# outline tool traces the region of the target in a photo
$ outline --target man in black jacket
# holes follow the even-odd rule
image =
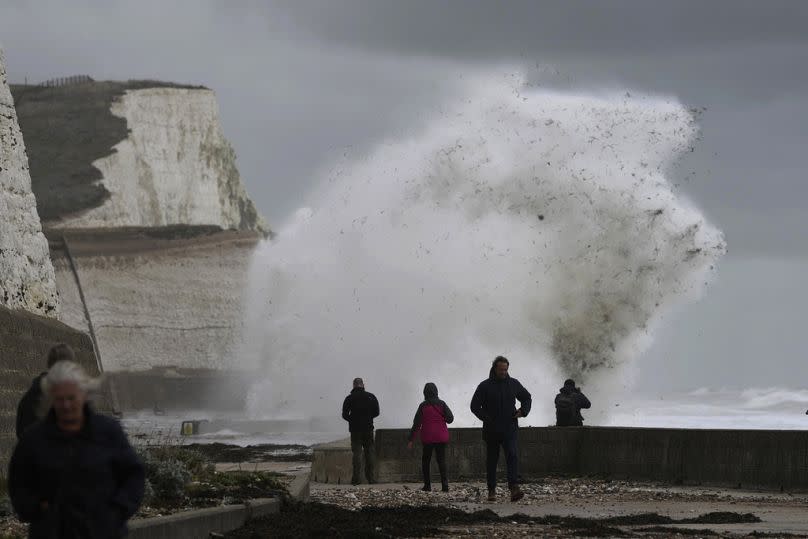
[[[583,419],[580,410],[590,408],[591,404],[589,400],[580,390],[572,379],[567,379],[555,399],[556,415],[557,421],[556,426],[566,427],[567,426],[583,426]]]
[[[42,380],[47,373],[45,370],[32,380],[32,384],[18,403],[16,419],[16,435],[19,440],[25,430],[35,423],[45,411],[41,410],[43,394],[41,387]],[[47,368],[50,369],[58,360],[75,361],[75,355],[71,347],[66,344],[57,344],[50,349],[47,359]]]
[[[504,356],[498,356],[493,362],[488,379],[479,384],[472,399],[470,407],[473,414],[483,422],[483,437],[486,442],[487,456],[487,481],[489,501],[496,501],[496,470],[499,457],[499,447],[503,447],[506,457],[508,481],[512,501],[517,501],[524,496],[518,484],[518,467],[517,444],[518,418],[528,416],[532,402],[531,395],[520,382],[508,375],[509,361]],[[517,399],[521,406],[518,410],[515,405]]]
[[[353,388],[350,394],[344,400],[342,411],[342,418],[348,422],[351,439],[351,446],[353,457],[352,485],[360,484],[361,457],[364,456],[365,474],[368,483],[374,483],[374,473],[375,460],[373,419],[379,416],[379,406],[377,398],[371,393],[365,391],[363,380],[356,377],[353,382]]]

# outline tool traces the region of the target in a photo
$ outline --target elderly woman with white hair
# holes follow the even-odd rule
[[[134,514],[142,501],[145,478],[144,469],[117,420],[94,412],[87,400],[88,392],[98,387],[98,380],[89,377],[78,363],[61,360],[52,366],[43,380],[43,391],[52,403],[45,418],[25,431],[13,453],[9,468],[9,493],[14,508],[21,520],[30,523],[29,538],[92,539],[113,539],[127,536],[126,521]]]

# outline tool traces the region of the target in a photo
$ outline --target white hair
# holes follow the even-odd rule
[[[76,383],[84,393],[98,389],[100,385],[100,379],[91,377],[85,371],[79,364],[73,361],[67,361],[63,360],[55,363],[48,371],[42,382],[42,390],[47,395],[50,388],[57,384],[68,382]]]

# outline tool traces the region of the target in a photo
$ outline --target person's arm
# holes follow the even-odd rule
[[[423,401],[419,406],[416,413],[414,417],[412,428],[411,428],[408,440],[411,442],[413,441],[416,433],[421,428],[422,422],[422,412],[424,404]]]
[[[346,421],[350,421],[351,410],[350,401],[350,395],[345,398],[345,399],[343,403],[342,412],[342,418]]]
[[[576,398],[578,403],[578,406],[583,409],[588,409],[591,407],[591,403],[587,397],[583,393],[578,390],[576,394]]]
[[[113,426],[116,432],[114,434],[118,451],[114,462],[114,466],[117,479],[117,488],[111,499],[112,504],[120,509],[124,521],[132,517],[136,512],[143,500],[145,484],[145,471],[144,466],[132,447],[119,424],[114,421]]]
[[[532,398],[530,394],[524,387],[520,382],[516,381],[518,386],[516,389],[515,395],[520,404],[521,417],[526,417],[531,410],[532,402]]]
[[[485,393],[482,387],[482,384],[479,384],[472,398],[470,405],[470,410],[479,420],[484,422],[486,420],[485,407]]]
[[[372,396],[373,406],[373,413],[372,417],[375,418],[379,416],[380,414],[380,409],[378,400],[375,395],[370,395]]]
[[[453,414],[447,404],[443,401],[441,401],[442,403],[443,413],[445,421],[447,424],[451,424],[454,420],[454,418]]]
[[[37,490],[37,472],[33,449],[24,437],[13,451],[9,465],[8,486],[9,494],[14,510],[22,522],[33,522],[40,517],[42,510],[42,503],[46,501],[41,499],[41,495]]]

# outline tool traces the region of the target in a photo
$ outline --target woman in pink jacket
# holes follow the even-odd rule
[[[434,449],[439,468],[443,492],[448,492],[448,483],[446,471],[445,454],[446,445],[449,441],[448,424],[453,422],[453,415],[446,403],[438,398],[438,391],[436,385],[430,382],[425,385],[423,392],[425,400],[420,404],[415,416],[409,438],[408,447],[412,448],[416,433],[420,432],[423,449],[422,458],[422,470],[424,482],[423,491],[431,491],[430,463],[432,454]]]

